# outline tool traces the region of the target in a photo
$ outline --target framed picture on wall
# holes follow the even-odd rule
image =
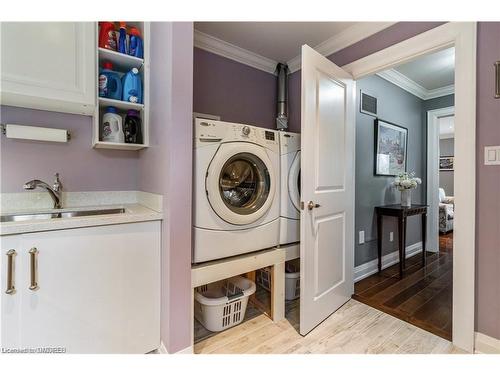
[[[453,171],[454,169],[454,157],[452,156],[441,156],[439,159],[439,170],[442,171]]]
[[[375,119],[375,175],[388,176],[395,176],[406,171],[407,153],[408,131],[406,128],[380,119]]]

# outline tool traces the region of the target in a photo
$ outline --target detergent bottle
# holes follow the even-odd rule
[[[117,113],[117,109],[114,107],[107,107],[105,112],[103,116],[102,130],[101,137],[103,141],[109,142],[124,143],[124,135],[122,123],[122,117]]]
[[[101,70],[99,76],[99,96],[102,97],[120,100],[122,95],[122,83],[118,74],[113,69],[113,64],[110,62],[104,62]]]
[[[139,58],[143,58],[143,43],[139,29],[135,27],[131,27],[129,33],[129,45],[128,54]]]
[[[119,35],[118,44],[118,52],[126,54],[128,53],[127,42],[127,38],[126,23],[122,21],[120,21]]]
[[[142,86],[141,77],[139,76],[139,72],[137,68],[133,68],[122,77],[122,83],[123,89],[122,100],[127,102],[138,103],[142,103]]]
[[[117,43],[115,31],[115,27],[114,23],[110,22],[99,22],[99,47],[109,49],[115,51],[117,50]]]

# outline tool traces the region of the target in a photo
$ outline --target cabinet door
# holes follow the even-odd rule
[[[143,353],[159,348],[160,278],[160,222],[137,223],[36,233],[23,236],[21,246],[26,254],[35,246],[37,250],[37,290],[23,289],[21,312],[21,342],[24,347],[62,347],[69,353]]]
[[[20,328],[19,323],[20,301],[21,297],[18,289],[25,283],[23,268],[23,260],[19,253],[21,238],[20,234],[13,236],[4,236],[0,237],[1,244],[0,269],[1,285],[0,296],[1,313],[0,322],[0,347],[4,350],[21,348],[19,340]],[[11,257],[12,267],[8,262]],[[10,267],[12,272],[8,272]]]
[[[92,114],[95,106],[96,97],[95,48],[96,43],[94,23],[88,22],[1,22],[1,50],[0,55],[2,104],[23,107],[72,113]]]

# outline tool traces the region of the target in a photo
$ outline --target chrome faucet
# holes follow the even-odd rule
[[[62,184],[59,178],[59,173],[56,173],[54,182],[52,188],[46,183],[42,181],[37,179],[26,182],[23,187],[26,190],[33,190],[39,187],[47,190],[52,199],[54,203],[54,209],[58,209],[62,208]]]

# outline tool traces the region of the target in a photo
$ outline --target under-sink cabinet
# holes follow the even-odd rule
[[[4,352],[15,350],[35,351],[40,350],[73,353],[143,353],[157,349],[160,343],[160,221],[143,222],[53,231],[5,236],[1,237],[1,314],[0,327],[1,347]]]

